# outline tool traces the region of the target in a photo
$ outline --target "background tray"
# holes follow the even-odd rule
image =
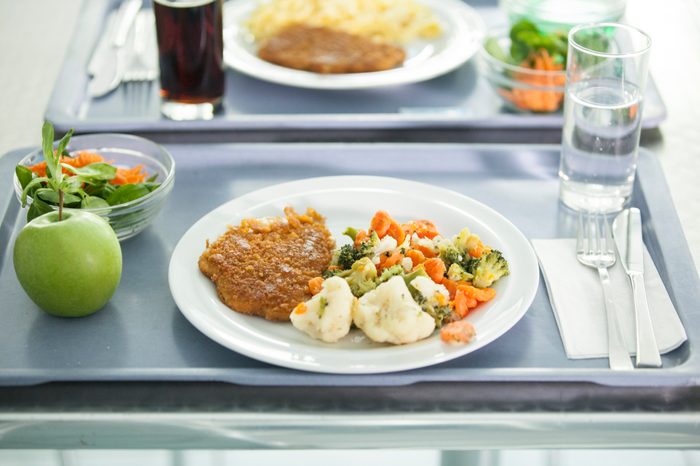
[[[294,179],[328,175],[369,174],[400,177],[444,186],[480,200],[504,214],[530,238],[571,236],[576,219],[557,203],[559,147],[555,146],[476,146],[452,144],[289,144],[219,145],[168,145],[178,164],[175,187],[165,207],[153,225],[138,236],[123,243],[124,267],[121,286],[107,307],[91,317],[75,320],[54,318],[38,310],[23,292],[15,277],[11,257],[12,240],[25,219],[9,183],[4,183],[0,195],[0,204],[4,209],[0,225],[0,385],[17,385],[53,381],[221,381],[252,385],[385,386],[425,382],[463,381],[478,382],[586,382],[629,387],[667,386],[677,387],[696,386],[700,378],[700,358],[694,350],[694,341],[700,334],[700,284],[657,159],[649,152],[642,149],[633,204],[641,209],[645,222],[645,241],[687,330],[689,341],[663,358],[664,369],[641,369],[625,375],[608,370],[605,359],[573,361],[566,359],[543,284],[526,316],[499,340],[465,357],[433,367],[387,375],[346,376],[311,374],[267,365],[225,349],[202,335],[179,313],[168,291],[167,268],[173,246],[194,221],[224,201],[264,186]],[[0,159],[0,179],[10,180],[14,165],[27,151],[15,151]]]
[[[227,70],[227,90],[223,113],[211,121],[175,122],[161,117],[159,113],[158,82],[152,82],[145,105],[129,108],[123,87],[99,99],[91,99],[87,94],[86,65],[102,32],[106,18],[118,0],[98,0],[85,3],[44,117],[53,122],[59,132],[65,132],[74,127],[79,132],[121,131],[130,132],[165,132],[203,130],[265,131],[270,130],[341,130],[444,128],[515,129],[531,128],[552,129],[562,128],[562,113],[536,115],[510,112],[502,107],[500,99],[479,74],[476,56],[455,71],[423,83],[362,90],[335,91],[302,89],[274,84],[243,75],[231,69]],[[656,128],[666,117],[666,107],[651,78],[646,94],[643,121],[643,128]],[[496,8],[494,1],[479,0],[469,2],[481,14],[488,25],[506,23],[505,15]]]

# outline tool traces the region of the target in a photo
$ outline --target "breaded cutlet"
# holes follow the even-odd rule
[[[243,220],[240,226],[233,227],[212,243],[207,242],[206,249],[199,259],[199,269],[214,282],[218,295],[224,304],[237,312],[259,316],[269,320],[288,321],[290,313],[297,304],[311,298],[307,283],[310,279],[321,275],[330,263],[335,245],[333,238],[325,226],[325,219],[312,209],[308,208],[305,214],[298,214],[290,207],[286,207],[284,219],[279,217]]]
[[[258,56],[262,59],[281,66],[324,74],[381,71],[394,68],[402,64],[406,56],[403,49],[392,44],[376,42],[368,38],[325,27],[315,27],[298,24],[293,24],[264,42],[258,51]]]

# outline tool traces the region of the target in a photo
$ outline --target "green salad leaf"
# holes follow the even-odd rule
[[[498,60],[515,65],[520,65],[541,50],[546,50],[556,63],[566,65],[568,42],[567,34],[562,31],[547,33],[539,29],[531,20],[522,19],[512,25],[509,34],[511,44],[507,53],[500,45],[497,38],[493,37],[486,40],[485,47],[486,51]]]
[[[27,207],[28,199],[32,201],[27,212],[27,221],[51,211],[57,205],[60,221],[63,207],[92,209],[116,206],[144,196],[160,186],[156,181],[157,174],[152,175],[145,182],[116,185],[110,182],[117,176],[118,168],[106,162],[94,162],[81,167],[75,167],[61,161],[62,156],[71,157],[66,149],[73,134],[72,129],[66,133],[54,147],[54,128],[48,120],[42,127],[42,150],[46,167],[46,176],[38,176],[28,166],[16,165],[15,173],[22,189],[21,202],[23,207]]]

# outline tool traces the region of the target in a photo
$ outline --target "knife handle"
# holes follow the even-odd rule
[[[117,47],[122,47],[125,45],[129,31],[142,5],[142,0],[124,0],[124,1],[119,8],[116,32],[114,36],[113,46]]]
[[[604,267],[598,267],[598,271],[602,287],[604,299],[606,315],[608,338],[608,356],[610,368],[614,370],[632,370],[633,366],[619,325],[617,310],[614,299],[608,269]]]
[[[660,367],[662,363],[656,339],[654,333],[646,296],[643,275],[639,274],[630,274],[634,300],[636,323],[636,367]]]

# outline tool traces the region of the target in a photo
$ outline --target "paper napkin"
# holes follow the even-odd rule
[[[580,264],[577,260],[575,250],[576,241],[572,239],[542,239],[532,241],[545,281],[547,290],[567,356],[572,359],[607,357],[607,326],[602,288],[597,270]],[[661,353],[666,353],[680,346],[687,338],[686,333],[655,266],[645,246],[644,251],[644,275],[647,298],[656,339]],[[631,285],[619,259],[609,271],[620,324],[625,343],[630,354],[636,354],[635,318]]]

